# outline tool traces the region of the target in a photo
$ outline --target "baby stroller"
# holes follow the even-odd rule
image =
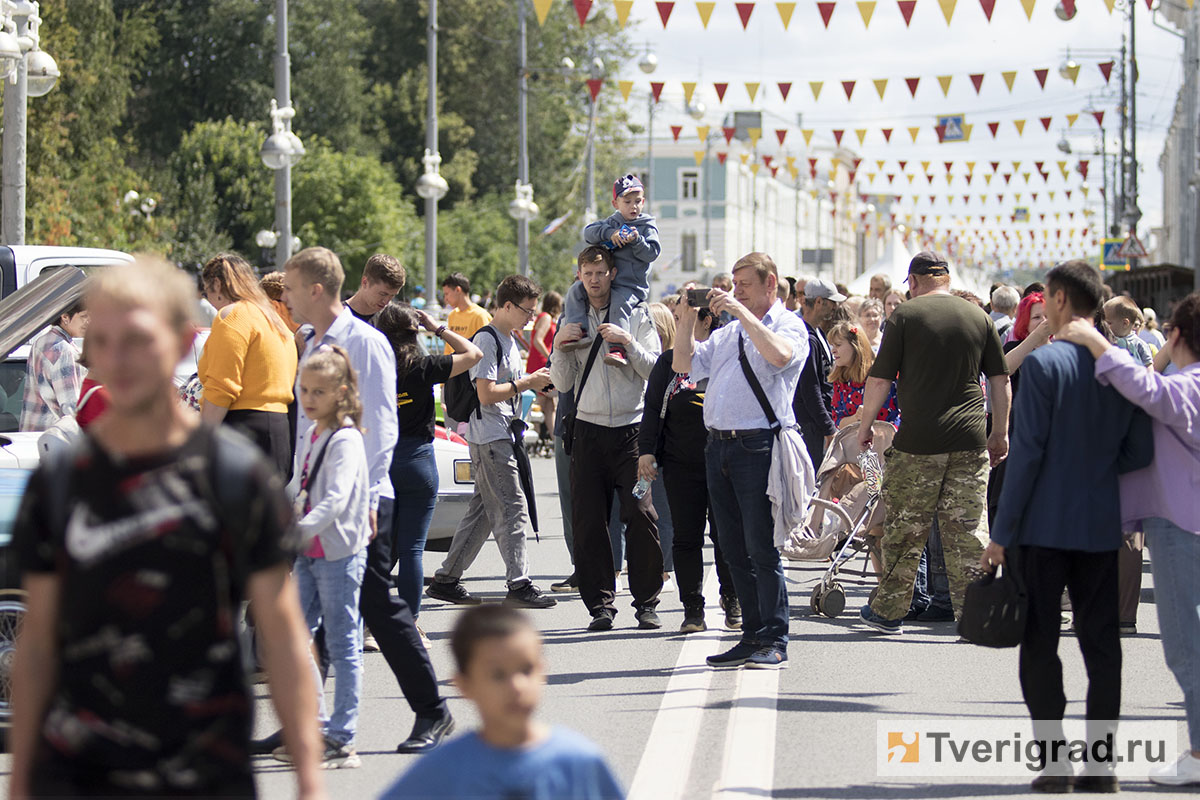
[[[838,578],[839,569],[861,552],[865,553],[861,577],[865,577],[871,551],[877,548],[877,543],[867,533],[883,523],[885,510],[881,501],[882,465],[880,454],[890,446],[897,429],[889,423],[876,420],[873,424],[873,449],[860,452],[857,441],[859,423],[851,423],[838,431],[827,449],[817,475],[817,493],[811,500],[804,527],[793,532],[782,553],[785,558],[795,561],[831,561],[828,568],[811,594],[810,605],[813,611],[831,618],[837,617],[845,608],[846,593]]]

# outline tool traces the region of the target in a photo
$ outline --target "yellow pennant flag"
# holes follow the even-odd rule
[[[1068,171],[1067,161],[1064,160],[1056,162],[1065,180],[1068,176],[1069,169]]]
[[[685,100],[685,103],[690,105],[696,86],[696,82],[682,82],[683,91]]]
[[[952,17],[956,6],[956,0],[939,0],[939,4],[948,26],[951,22]]]
[[[985,183],[990,186],[990,185],[993,175],[992,173],[988,173],[984,175]]]
[[[1027,184],[1030,182],[1031,172],[1027,171],[1022,173],[1022,175],[1024,179]]]
[[[919,126],[908,127],[908,133],[909,131],[913,144],[916,141],[920,128]]]
[[[752,148],[756,147],[757,143],[761,136],[761,128],[755,128],[748,128],[747,132],[750,142]]]
[[[952,75],[945,75],[943,76],[938,76],[937,80],[942,89],[944,96],[948,96],[948,91],[952,81]]]
[[[963,141],[970,141],[971,133],[973,129],[973,124],[964,123],[962,126],[963,136]]]
[[[752,103],[755,100],[760,84],[759,82],[746,82],[745,87]]]
[[[1085,198],[1087,198],[1089,193],[1089,188],[1086,186],[1081,186],[1080,190]]]
[[[1054,200],[1055,192],[1053,191],[1049,191],[1048,194],[1050,200],[1052,201]],[[1056,217],[1057,219],[1057,214]]]
[[[876,178],[876,173],[870,172],[867,174],[868,180],[870,183],[874,183]]]
[[[699,1],[695,3],[703,26],[706,29],[715,6],[715,2],[709,1]]]
[[[705,151],[694,151],[693,154],[696,166],[702,166],[705,156]]]
[[[633,5],[633,0],[614,0],[616,16],[618,23],[621,28],[625,27]]]
[[[880,98],[882,100],[888,83],[888,79],[875,79],[873,82]]]
[[[831,172],[836,173],[841,163],[839,158],[834,155],[831,159]]]
[[[740,154],[741,163],[744,165],[748,163],[749,154],[745,153]]]
[[[1023,118],[1019,120],[1014,120],[1013,123],[1016,128],[1018,132],[1019,136],[1023,135],[1023,130],[1026,122]]]
[[[1115,0],[1105,0],[1106,7],[1111,16],[1113,12],[1115,3]],[[1191,2],[1189,2],[1189,8],[1191,8]]]
[[[1020,169],[1021,161],[1014,161],[1012,162],[1013,166],[1013,171],[1017,173]]]
[[[710,126],[698,126],[696,130],[697,130],[697,135],[700,141],[706,141],[710,130]]]
[[[1075,84],[1080,71],[1080,65],[1077,63],[1066,67],[1066,77],[1074,84]]]
[[[1066,116],[1068,123],[1068,127],[1072,127],[1078,119],[1079,115],[1078,113],[1073,113],[1071,114],[1067,114]]]
[[[790,175],[794,182],[798,180],[799,175],[799,171],[795,166],[790,166],[788,169]]]
[[[1014,69],[1013,71],[1004,71],[1001,73],[1004,81],[1011,94],[1017,73]]]
[[[974,169],[977,162],[971,161],[965,162],[969,174],[973,174]]]
[[[750,172],[753,176],[757,176],[758,173],[761,166],[758,162],[755,162],[749,165]]]
[[[624,101],[628,101],[631,92],[634,84],[633,81],[627,80],[622,80],[618,82],[618,87],[621,95]]]
[[[795,163],[796,157],[792,156],[786,156],[786,161],[787,169],[795,171]]]
[[[954,176],[949,174],[948,174],[946,176],[945,174],[945,179],[948,186],[952,183]]]
[[[815,101],[818,100],[823,86],[824,81],[810,81],[809,84]]]
[[[912,184],[915,178],[915,175],[907,174],[906,173],[906,177],[909,183]]]
[[[783,25],[784,29],[787,30],[794,11],[796,6],[796,2],[777,2],[776,6]]]
[[[553,0],[533,0],[535,13],[539,26],[544,24],[552,5]]]
[[[878,159],[880,160],[876,160],[877,168],[877,169],[882,170],[886,162],[882,159]]]
[[[876,0],[858,0],[857,6],[865,26],[863,27],[868,28],[876,6]]]
[[[861,147],[863,143],[867,133],[867,129],[855,129],[855,133]]]
[[[1036,0],[1021,0],[1021,4],[1024,9],[1028,19],[1031,20]]]
[[[812,129],[802,129],[801,132],[803,138],[805,142],[806,146],[810,146],[811,142],[814,132]]]

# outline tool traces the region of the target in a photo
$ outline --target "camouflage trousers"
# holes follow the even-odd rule
[[[890,447],[886,452],[882,493],[886,508],[885,533],[881,542],[882,576],[870,608],[879,616],[891,620],[902,619],[909,611],[920,558],[927,541],[933,516],[937,513],[951,598],[956,614],[960,613],[966,587],[975,574],[987,539],[986,492],[990,461],[985,449],[926,455],[909,454]]]

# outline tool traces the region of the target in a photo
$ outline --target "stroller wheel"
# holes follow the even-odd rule
[[[823,588],[823,584],[819,584],[814,587],[810,597],[810,607],[813,613],[816,614],[822,613],[820,609],[821,604],[820,602]]]
[[[820,612],[825,616],[829,618],[835,618],[845,609],[846,601],[846,596],[844,588],[839,584],[835,583],[830,585],[819,600]]]

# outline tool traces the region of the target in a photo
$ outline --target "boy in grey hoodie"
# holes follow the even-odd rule
[[[654,217],[643,212],[645,201],[644,185],[635,175],[628,174],[614,182],[612,204],[616,212],[608,218],[591,223],[584,229],[584,241],[591,245],[603,245],[614,251],[616,274],[612,284],[609,322],[628,331],[630,315],[636,306],[645,302],[648,296],[650,267],[661,251]],[[591,346],[592,340],[587,329],[587,298],[582,286],[577,282],[568,290],[565,305],[564,322],[581,324],[584,329],[584,337],[563,343],[560,348],[565,351]],[[627,366],[629,362],[624,346],[611,343],[604,355],[604,362],[614,366]]]

